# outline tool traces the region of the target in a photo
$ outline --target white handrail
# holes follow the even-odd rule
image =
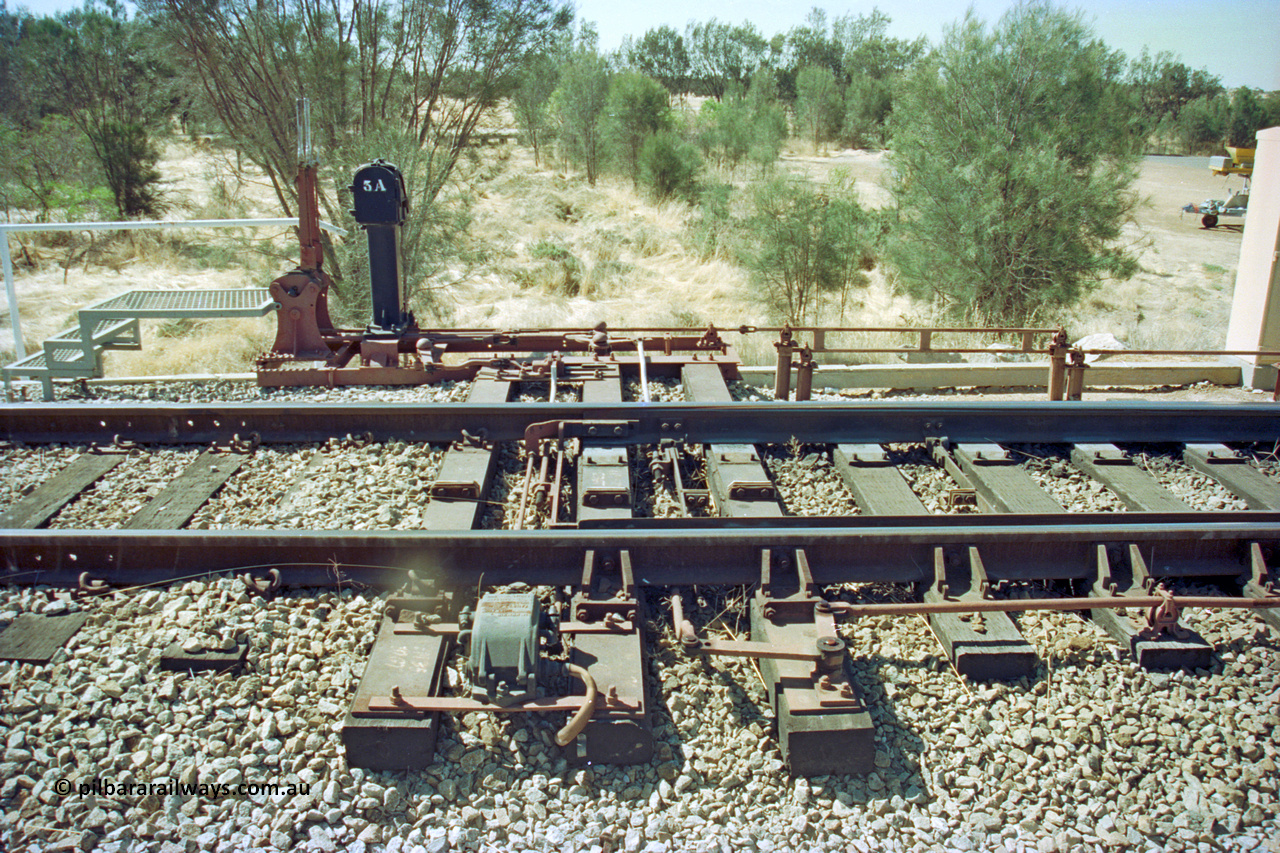
[[[3,267],[6,300],[8,305],[16,359],[20,360],[27,355],[22,335],[8,237],[9,232],[64,231],[108,231],[189,228],[210,228],[276,226],[297,226],[299,221],[296,217],[257,219],[173,220],[153,221],[149,220],[96,222],[51,223],[0,223],[0,263]],[[345,237],[350,232],[322,220],[318,223],[322,229]]]

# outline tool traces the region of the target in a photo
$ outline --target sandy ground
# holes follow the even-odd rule
[[[764,314],[750,299],[742,269],[723,258],[705,257],[687,236],[695,214],[678,204],[655,205],[636,195],[627,183],[605,180],[596,188],[555,169],[535,167],[527,150],[506,148],[496,177],[478,186],[473,235],[486,249],[484,262],[442,269],[434,281],[446,319],[457,325],[516,328],[544,325],[590,325],[603,318],[615,326],[762,323]],[[1146,157],[1135,189],[1145,200],[1125,233],[1138,249],[1142,271],[1130,281],[1107,283],[1061,320],[1076,335],[1109,331],[1134,348],[1218,348],[1224,340],[1241,237],[1240,228],[1206,229],[1179,208],[1188,202],[1225,197],[1240,181],[1212,176],[1203,157]],[[195,250],[156,238],[139,238],[133,247],[101,254],[85,250],[84,242],[37,245],[25,238],[11,238],[24,335],[28,350],[73,322],[75,309],[131,288],[260,288],[291,266],[294,249],[284,229],[267,229],[229,247],[224,233],[196,232]],[[211,151],[185,144],[171,144],[161,165],[177,205],[170,218],[280,215],[266,182],[232,185]],[[255,353],[271,343],[270,318],[257,322],[231,321],[206,344],[186,343],[156,337],[158,323],[144,329],[144,352],[108,354],[108,375],[246,369]],[[783,155],[782,168],[823,180],[838,172],[852,177],[865,204],[889,205],[884,153],[847,150],[818,155],[792,149]],[[877,270],[845,323],[896,325],[924,315],[924,310],[893,294]],[[559,281],[564,270],[536,256],[536,247],[548,243],[567,246],[578,261],[576,295],[566,295]],[[203,270],[199,249],[201,236],[222,253],[221,262]],[[7,327],[0,335],[0,350],[13,350]]]

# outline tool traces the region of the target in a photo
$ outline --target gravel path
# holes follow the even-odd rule
[[[438,473],[446,449],[442,446],[397,442],[369,444],[349,441],[329,441],[325,446],[305,445],[296,448],[260,447],[230,481],[192,518],[189,528],[360,529],[422,529],[427,489]]]
[[[833,466],[827,447],[797,445],[793,447],[781,446],[772,448],[761,456],[778,490],[779,497],[788,515],[802,516],[847,516],[860,514],[861,510]]]
[[[1140,450],[1132,455],[1137,465],[1147,471],[1159,483],[1194,509],[1202,511],[1225,510],[1248,510],[1247,502],[1237,497],[1214,480],[1190,468],[1182,461],[1180,453],[1160,452],[1148,450]]]
[[[910,444],[886,445],[886,459],[895,465],[929,511],[934,514],[962,514],[976,512],[975,506],[950,499],[960,487],[943,468],[935,463],[928,449],[924,445]]]
[[[685,402],[685,396],[682,382],[678,379],[657,379],[648,381],[648,387],[651,403],[674,403]],[[623,400],[629,402],[641,401],[643,397],[639,380],[632,379],[624,381]]]
[[[109,529],[122,526],[163,489],[164,485],[177,476],[199,455],[203,447],[184,446],[180,448],[153,449],[148,452],[136,451],[82,492],[51,519],[47,526],[51,528]]]

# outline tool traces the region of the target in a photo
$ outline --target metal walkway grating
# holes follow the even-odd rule
[[[93,318],[115,317],[160,318],[249,316],[263,316],[276,306],[266,288],[250,288],[237,290],[157,291],[133,291],[108,299],[86,308],[82,313]]]
[[[40,379],[46,400],[53,400],[53,378],[101,377],[102,373],[102,352],[108,349],[139,349],[141,345],[138,323],[139,319],[197,319],[263,316],[279,307],[265,287],[230,290],[136,290],[103,300],[78,311],[79,327],[66,330],[45,341],[42,351],[5,366],[3,372],[6,384],[18,375]]]

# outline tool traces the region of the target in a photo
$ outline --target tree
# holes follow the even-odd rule
[[[934,57],[908,75],[899,106],[892,114],[894,187],[900,220],[893,251],[903,289],[956,319],[1022,323],[1073,302],[1107,276],[1128,277],[1138,264],[1118,241],[1138,199],[1130,189],[1137,170],[1124,119],[1115,109],[1121,66],[1075,14],[1059,11],[1042,1],[1013,7],[991,31],[971,14],[948,30]]]
[[[559,69],[555,61],[549,56],[541,55],[532,58],[521,71],[510,100],[512,112],[534,152],[535,164],[540,163],[541,146],[548,134],[552,120],[548,106],[559,81]]]
[[[130,19],[119,0],[104,0],[100,5],[90,2],[84,8],[34,24],[24,52],[22,73],[41,94],[37,96],[69,119],[85,135],[105,177],[120,216],[154,215],[160,211],[159,174],[155,167],[160,155],[149,134],[170,106],[162,95],[162,81],[167,73],[148,44],[146,29]]]
[[[695,133],[698,144],[706,155],[715,158],[717,165],[735,168],[747,155],[751,146],[751,120],[750,109],[744,98],[736,92],[729,92],[720,101],[708,100],[703,103],[696,120]]]
[[[1265,128],[1268,117],[1267,109],[1263,102],[1253,90],[1247,87],[1240,87],[1233,93],[1228,121],[1226,145],[1234,147],[1256,148],[1256,134],[1258,130]]]
[[[664,130],[647,137],[639,155],[639,170],[641,179],[659,200],[674,198],[692,201],[698,192],[697,176],[701,166],[701,159],[696,148],[669,130]]]
[[[748,158],[759,165],[763,171],[770,169],[777,159],[789,134],[788,122],[784,109],[778,101],[777,85],[774,75],[759,73],[753,79],[747,95],[747,101],[751,116],[750,145],[747,154]]]
[[[7,0],[0,0],[0,114],[12,122],[18,118],[22,111],[18,54],[23,28],[28,17],[9,12]]]
[[[1263,96],[1263,104],[1265,112],[1265,119],[1263,127],[1271,127],[1280,126],[1280,91],[1272,91]]]
[[[845,75],[851,80],[859,76],[868,76],[877,80],[885,80],[904,72],[924,55],[927,43],[923,37],[909,41],[889,37],[886,31],[892,19],[875,8],[870,14],[837,18],[833,25],[833,39],[842,47],[841,66]]]
[[[822,9],[815,7],[806,15],[806,24],[792,29],[787,36],[787,48],[790,56],[789,67],[798,75],[800,71],[808,67],[825,68],[837,79],[842,79],[845,73],[842,65],[843,47],[829,32],[826,14]]]
[[[1189,153],[1206,153],[1210,151],[1218,151],[1227,132],[1230,107],[1230,98],[1224,95],[1202,96],[1187,104],[1182,108],[1176,122],[1182,148]]]
[[[857,76],[851,82],[845,92],[842,136],[856,147],[882,146],[886,143],[885,128],[892,107],[892,88],[889,81],[869,76]]]
[[[683,37],[672,27],[665,25],[654,29],[647,30],[639,42],[631,44],[626,52],[626,59],[632,68],[657,80],[673,95],[682,94],[687,91],[690,69],[690,60]]]
[[[666,89],[655,80],[637,72],[629,71],[614,76],[610,83],[605,108],[605,132],[624,170],[637,186],[639,178],[639,153],[646,139],[656,133],[669,127],[671,120],[670,98]]]
[[[108,218],[114,205],[114,196],[106,186],[87,139],[65,116],[51,114],[43,119],[19,126],[0,119],[0,147],[7,155],[0,158],[0,210],[35,211],[35,222],[49,222],[55,217],[65,221]]]
[[[807,182],[781,176],[756,186],[753,198],[753,211],[746,223],[747,244],[743,258],[762,302],[774,315],[790,324],[800,325],[821,320],[824,296],[839,296],[842,307],[849,288],[868,283],[864,271],[872,266],[867,215],[853,198],[852,187],[838,183],[822,190]]]
[[[1142,54],[1130,64],[1127,81],[1136,96],[1138,106],[1148,127],[1154,126],[1159,120],[1167,116],[1176,121],[1185,105],[1201,97],[1213,97],[1224,92],[1220,78],[1203,69],[1193,71],[1170,52],[1162,52],[1153,57],[1144,47]]]
[[[590,185],[595,185],[599,170],[602,142],[600,122],[608,97],[610,76],[606,61],[592,48],[580,46],[561,68],[559,85],[553,98],[560,123],[560,142],[563,155],[584,168]]]
[[[704,23],[691,23],[686,31],[685,44],[689,58],[692,77],[700,83],[702,91],[718,100],[722,98],[729,83],[745,88],[754,72],[762,65],[768,45],[755,27],[748,22],[735,26],[721,23],[714,18]]]
[[[697,118],[696,129],[697,140],[706,156],[714,156],[719,165],[735,169],[747,158],[766,168],[775,161],[787,136],[786,114],[777,102],[772,76],[767,74],[757,74],[745,96],[734,86],[730,86],[721,101],[707,100],[703,105]]]
[[[801,69],[796,79],[797,96],[796,107],[797,122],[812,141],[816,149],[822,142],[832,138],[839,128],[844,111],[842,99],[833,73],[828,67],[810,66]]]
[[[186,58],[205,105],[226,128],[236,146],[266,172],[284,209],[291,212],[296,201],[294,103],[303,95],[312,97],[314,134],[321,155],[390,125],[412,134],[429,153],[430,171],[413,191],[419,204],[431,204],[446,185],[481,117],[509,93],[524,62],[550,50],[572,22],[572,10],[554,0],[351,0],[330,4],[301,0],[139,0],[140,7],[152,15],[174,52]],[[322,201],[332,217],[341,213],[335,194],[325,192]]]

